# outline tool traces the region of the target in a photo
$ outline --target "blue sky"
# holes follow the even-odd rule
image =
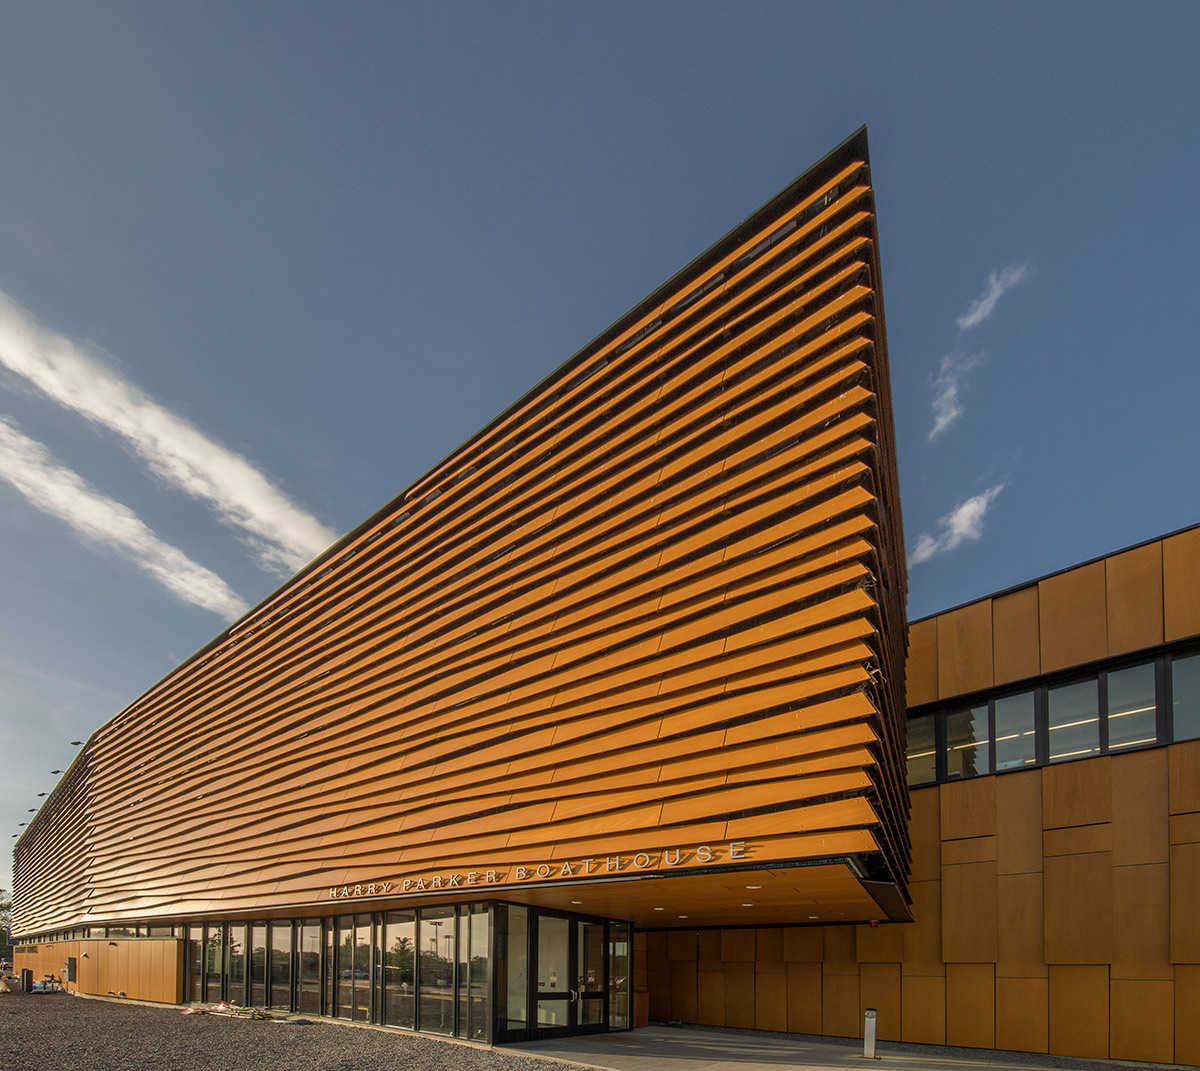
[[[6,6],[0,31],[0,672],[0,744],[5,772],[0,831],[10,840],[88,735],[331,541],[387,501],[674,272],[865,122],[871,134],[913,618],[1200,520],[1200,362],[1195,341],[1200,9],[1195,3],[898,4],[734,3],[79,3],[21,0]]]

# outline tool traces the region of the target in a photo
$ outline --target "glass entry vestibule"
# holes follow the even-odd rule
[[[497,905],[497,965],[500,1012],[497,1017],[498,1040],[517,1040],[629,1028],[630,924],[511,904]]]
[[[212,923],[188,926],[188,991],[190,1001],[228,1000],[240,1005],[275,1008],[488,1042],[624,1029],[630,1027],[631,928],[628,923],[514,904],[479,902],[310,919]]]

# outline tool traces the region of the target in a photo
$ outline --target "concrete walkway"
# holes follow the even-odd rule
[[[1111,1061],[1096,1061],[1038,1055],[944,1048],[932,1046],[900,1046],[886,1042],[879,1043],[876,1062],[863,1061],[861,1042],[846,1044],[795,1036],[763,1036],[749,1033],[654,1026],[627,1032],[516,1043],[502,1047],[612,1071],[821,1071],[851,1068],[862,1071],[871,1066],[884,1071],[1027,1071],[1032,1067],[1128,1069],[1145,1066]],[[1170,1065],[1152,1065],[1160,1070]]]

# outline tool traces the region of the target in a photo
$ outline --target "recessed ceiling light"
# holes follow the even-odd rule
[[[808,918],[811,920],[815,920],[819,918],[819,916],[809,916]]]
[[[570,903],[574,905],[578,905],[582,904],[582,900],[571,900]]]
[[[679,915],[678,918],[681,919],[686,919],[690,916],[686,915]]]
[[[663,911],[666,909],[663,907],[655,907],[654,910],[657,911]]]
[[[755,906],[754,903],[748,902],[744,903],[743,902],[741,906],[746,907],[750,907]]]
[[[754,884],[752,885],[745,885],[744,888],[748,890],[756,890],[764,888],[761,884]]]

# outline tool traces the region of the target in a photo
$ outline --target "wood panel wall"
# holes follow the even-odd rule
[[[184,941],[170,938],[152,939],[112,940],[92,939],[38,944],[34,950],[19,948],[15,950],[14,965],[15,970],[30,968],[37,982],[49,974],[61,980],[68,991],[86,995],[175,1004],[183,1002],[184,984]],[[76,957],[76,982],[67,982],[66,962],[68,957]]]
[[[516,864],[640,851],[660,844],[751,840],[756,863],[789,857],[789,837],[826,832],[823,855],[868,838],[865,869],[902,892],[908,868],[903,752],[904,570],[866,133],[857,136],[671,280],[455,453],[98,731],[16,848],[16,927],[28,935],[81,924],[321,908],[330,890],[443,871],[495,869],[508,884]]]
[[[907,672],[907,706],[916,706],[1135,651],[1200,634],[1200,530],[1197,526],[912,624]]]
[[[650,1018],[735,1027],[858,1037],[865,1008],[877,1008],[880,1039],[1164,1063],[1199,1064],[1200,932],[1197,892],[1200,887],[1200,740],[1161,748],[919,789],[913,793],[913,923],[646,933],[646,978]]]

